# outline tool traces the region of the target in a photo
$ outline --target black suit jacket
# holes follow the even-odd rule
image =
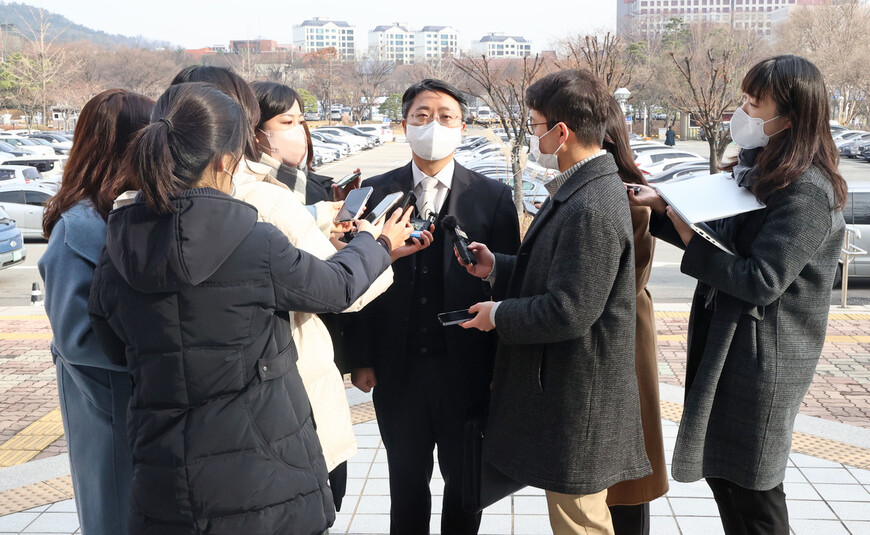
[[[345,332],[347,350],[345,357],[349,368],[374,367],[380,385],[401,380],[407,352],[409,315],[413,310],[412,296],[416,273],[416,263],[413,255],[393,262],[394,282],[388,290],[358,313],[351,314]],[[518,218],[511,191],[505,184],[468,170],[456,163],[451,190],[441,215],[454,215],[471,241],[485,243],[494,252],[515,254],[519,246]],[[450,326],[443,328],[447,349],[444,363],[455,371],[456,382],[446,388],[458,387],[457,393],[488,391],[497,342],[496,334]],[[490,298],[488,285],[470,274],[456,261],[451,240],[445,239],[429,247],[443,247],[443,300],[446,311],[460,310]],[[364,181],[363,185],[375,188],[367,207],[372,208],[389,193],[413,190],[412,169],[410,164]]]

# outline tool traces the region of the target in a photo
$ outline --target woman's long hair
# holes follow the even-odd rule
[[[193,82],[171,86],[159,97],[152,113],[152,122],[138,133],[129,146],[126,159],[129,164],[127,172],[138,184],[152,210],[162,214],[174,212],[171,197],[178,192],[196,187],[209,167],[216,173],[220,171],[221,160],[226,154],[241,159],[250,128],[242,108],[230,97],[211,84]]]
[[[611,97],[608,108],[608,115],[605,125],[605,132],[602,147],[612,155],[618,168],[618,174],[623,182],[628,183],[647,185],[646,180],[634,161],[633,153],[631,148],[624,114],[615,98]]]
[[[120,172],[123,165],[125,150],[136,132],[147,124],[155,101],[142,95],[121,89],[111,89],[96,95],[83,107],[75,128],[75,140],[63,173],[63,178],[58,193],[48,201],[43,218],[43,233],[48,238],[61,215],[81,200],[89,199],[105,220],[117,195],[126,190],[137,189],[132,183],[123,179]]]
[[[250,130],[245,147],[244,156],[252,161],[259,161],[259,152],[255,138],[255,130],[260,121],[260,108],[257,98],[250,84],[230,69],[222,67],[194,65],[183,69],[175,76],[170,85],[192,82],[201,82],[210,83],[235,100],[242,108],[247,118],[247,122],[250,126]]]
[[[822,75],[816,66],[806,59],[795,55],[780,55],[762,61],[751,68],[744,78],[741,87],[744,93],[755,99],[771,98],[775,102],[778,115],[791,121],[791,127],[772,137],[769,143],[760,153],[755,162],[760,171],[754,187],[755,196],[763,202],[775,192],[786,187],[813,165],[821,169],[832,185],[839,209],[845,205],[847,197],[847,184],[838,171],[839,155],[831,135],[829,125],[829,100]]]

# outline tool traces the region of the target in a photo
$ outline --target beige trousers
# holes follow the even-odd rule
[[[610,513],[606,503],[607,489],[598,493],[587,495],[569,495],[546,491],[546,496],[550,522],[554,535],[614,535]]]

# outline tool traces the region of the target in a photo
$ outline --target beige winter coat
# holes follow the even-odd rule
[[[334,362],[334,353],[330,335],[322,321],[315,314],[296,312],[290,315],[292,334],[299,355],[297,366],[310,400],[328,470],[332,471],[338,465],[356,455],[356,444],[343,379]],[[337,250],[320,229],[309,211],[287,187],[268,176],[268,165],[247,161],[251,173],[239,173],[234,177],[235,197],[257,208],[259,221],[271,223],[286,235],[294,246],[322,259],[331,257]],[[392,285],[393,274],[392,268],[388,268],[373,284],[366,293],[345,312],[357,312]]]

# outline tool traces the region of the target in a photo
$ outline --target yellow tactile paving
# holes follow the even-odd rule
[[[848,336],[850,335],[828,335],[825,339],[825,343],[849,344],[870,343],[870,336],[864,335]],[[683,334],[675,334],[661,335],[662,334],[656,336],[658,341],[673,342],[675,341],[680,342],[687,341],[687,336]]]
[[[29,461],[58,439],[62,437],[64,433],[59,407],[29,425],[0,446],[0,468],[22,464]]]
[[[59,478],[37,483],[0,492],[0,516],[6,515],[27,510],[36,507],[70,499],[74,497],[70,475]]]
[[[35,314],[31,315],[4,315],[0,316],[0,321],[5,320],[48,320],[48,316],[45,314]]]
[[[830,439],[795,431],[792,437],[792,451],[863,469],[870,469],[870,450]],[[676,423],[680,422],[683,409],[681,404],[665,401],[660,401],[662,418]]]
[[[0,333],[0,340],[52,340],[52,333],[25,333],[17,332],[15,333]]]

